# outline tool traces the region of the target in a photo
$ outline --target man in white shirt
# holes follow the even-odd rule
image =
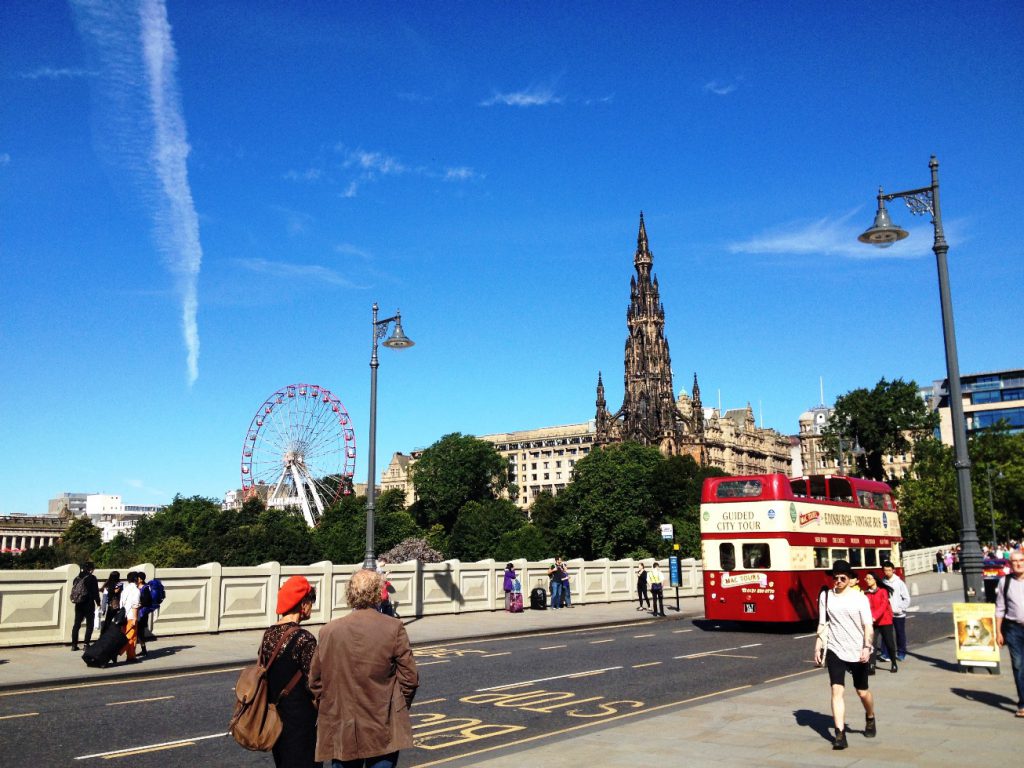
[[[831,590],[823,589],[819,598],[819,629],[814,652],[815,665],[827,665],[831,688],[831,705],[836,733],[833,750],[847,749],[844,691],[846,671],[850,671],[854,686],[864,708],[866,716],[865,737],[875,737],[876,729],[872,694],[868,689],[869,661],[873,646],[873,624],[869,601],[862,591],[850,589],[854,574],[849,562],[842,560],[835,560],[832,570],[834,586]]]
[[[121,608],[124,609],[127,620],[127,624],[124,629],[127,639],[126,649],[128,662],[136,662],[136,647],[138,614],[140,606],[140,589],[138,585],[138,572],[129,572],[124,583],[121,598]]]
[[[1010,563],[1011,573],[1002,579],[997,587],[996,600],[996,639],[999,646],[1007,645],[1010,653],[1011,666],[1018,696],[1016,718],[1024,718],[1024,549],[1019,549],[1010,553]]]
[[[891,589],[890,603],[893,614],[893,621],[897,646],[897,660],[903,662],[907,653],[906,636],[906,614],[911,602],[910,594],[906,584],[895,572],[895,566],[891,561],[887,560],[882,563],[884,577],[883,583]],[[883,654],[879,657],[883,660],[890,660]]]

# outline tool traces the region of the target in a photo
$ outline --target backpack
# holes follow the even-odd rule
[[[161,581],[157,578],[152,578],[147,584],[150,590],[152,601],[152,608],[158,608],[166,597],[165,588]]]
[[[74,580],[70,595],[70,600],[76,604],[88,602],[88,592],[86,582],[85,574],[81,574]]]
[[[245,667],[240,674],[235,686],[236,704],[228,730],[237,743],[248,750],[257,751],[270,751],[278,739],[282,729],[282,722],[276,708],[276,702],[269,702],[267,672],[287,643],[299,628],[295,626],[286,630],[275,646],[266,664],[262,663],[258,655],[256,664]],[[302,677],[302,671],[298,670],[278,697],[278,701],[289,694]]]

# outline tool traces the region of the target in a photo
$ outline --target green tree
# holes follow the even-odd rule
[[[852,440],[856,442],[864,452],[857,457],[857,474],[878,480],[885,480],[884,455],[910,452],[913,439],[929,434],[938,425],[938,415],[930,412],[925,402],[919,395],[916,383],[897,379],[890,382],[883,378],[870,390],[861,387],[837,398],[834,411],[822,434],[826,449],[838,455],[841,444],[846,452]]]
[[[992,524],[995,523],[997,543],[1005,543],[1013,539],[1020,541],[1024,532],[1024,433],[1013,433],[1002,423],[997,426],[977,433],[970,439],[969,452],[972,464],[972,485],[979,537],[983,543],[992,538]],[[989,492],[991,486],[991,505]]]
[[[489,499],[481,501],[472,501],[465,504],[460,510],[456,521],[452,529],[449,544],[449,556],[466,561],[476,561],[492,557],[502,536],[523,527],[526,523],[526,516],[513,502],[506,499]]]
[[[680,557],[700,557],[700,504],[703,482],[707,477],[724,476],[725,472],[715,467],[702,467],[689,455],[667,457],[655,468],[651,483],[652,496],[660,512],[662,522],[670,523],[674,526],[675,542],[680,545]],[[663,557],[671,553],[671,542],[663,541],[654,552],[636,554],[643,556],[655,555]]]
[[[496,499],[510,487],[508,475],[508,461],[497,452],[491,443],[457,433],[452,433],[443,437],[423,452],[411,469],[412,479],[418,498],[411,510],[418,523],[426,528],[439,523],[447,531],[451,530],[462,506],[468,502]]]
[[[555,548],[549,544],[549,539],[543,531],[535,525],[531,523],[502,534],[493,550],[493,557],[499,561],[509,561],[519,559],[525,559],[531,561],[541,561],[555,556]]]
[[[172,536],[159,542],[149,545],[142,553],[140,561],[151,563],[158,568],[184,568],[195,567],[202,564],[201,560],[194,548],[179,536]],[[120,564],[126,567],[131,564],[125,562]]]
[[[561,554],[589,559],[604,557],[618,558],[637,550],[655,551],[659,541],[658,525],[661,521],[661,511],[652,492],[652,482],[657,468],[664,460],[657,449],[627,442],[596,449],[575,465],[574,479],[557,498],[558,519],[555,526],[556,540]]]
[[[72,561],[81,563],[92,559],[93,555],[102,545],[102,534],[99,528],[90,520],[86,518],[80,518],[73,521],[64,532],[60,539]]]
[[[903,479],[897,490],[904,550],[949,543],[959,539],[959,521],[957,483],[953,466],[953,450],[932,437],[917,441],[914,448],[914,458],[911,475]]]
[[[110,542],[104,543],[94,555],[94,561],[99,568],[117,569],[126,568],[142,562],[142,558],[138,555],[131,538],[123,533],[118,533]]]

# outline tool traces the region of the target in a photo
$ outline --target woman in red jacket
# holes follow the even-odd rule
[[[891,663],[890,672],[894,673],[898,671],[895,652],[896,647],[895,634],[893,623],[893,615],[889,598],[892,590],[877,577],[872,571],[864,575],[864,592],[868,598],[870,604],[875,634],[881,636],[885,643]],[[876,652],[872,656],[870,670],[874,673],[877,648],[876,644]]]

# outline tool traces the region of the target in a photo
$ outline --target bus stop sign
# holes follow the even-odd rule
[[[674,536],[674,529],[672,524],[660,524],[661,535],[662,539],[668,541],[673,540]]]
[[[681,586],[681,579],[679,557],[674,555],[669,557],[669,564],[670,586],[675,587]]]

